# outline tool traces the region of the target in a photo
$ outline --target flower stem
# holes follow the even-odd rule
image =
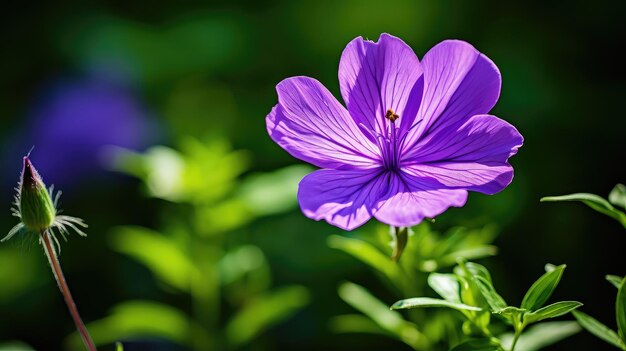
[[[510,351],[514,351],[517,343],[521,334],[522,333],[516,330],[515,333],[513,341],[511,347]]]
[[[407,244],[408,240],[408,227],[399,227],[391,226],[392,243],[393,249],[392,257],[392,261],[397,262],[399,261],[402,254]]]
[[[97,351],[97,350],[80,316],[67,284],[57,256],[56,252],[52,246],[50,239],[50,235],[47,231],[43,231],[40,235],[43,243],[45,253],[50,263],[53,273],[73,320],[87,350],[92,351]]]

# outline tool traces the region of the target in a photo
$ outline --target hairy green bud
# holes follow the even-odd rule
[[[35,231],[40,232],[51,227],[54,222],[56,211],[55,207],[48,191],[40,176],[32,164],[27,155],[23,159],[23,167],[19,190],[19,210],[22,223],[29,229]]]

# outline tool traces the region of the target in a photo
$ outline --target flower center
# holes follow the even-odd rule
[[[400,116],[395,113],[392,109],[388,109],[385,115],[385,117],[393,123],[397,120]]]

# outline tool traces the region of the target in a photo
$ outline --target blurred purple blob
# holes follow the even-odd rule
[[[38,164],[48,184],[69,184],[87,176],[100,176],[104,175],[103,160],[103,152],[106,146],[115,146],[138,150],[146,147],[157,140],[157,129],[147,110],[121,75],[110,72],[102,72],[79,79],[60,79],[45,87],[28,114],[24,131],[19,137],[13,140],[8,160],[20,158],[32,145],[36,146],[31,157]]]

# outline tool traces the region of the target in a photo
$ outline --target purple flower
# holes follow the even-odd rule
[[[306,176],[299,185],[298,198],[303,214],[315,220],[323,219],[340,228],[351,230],[363,224],[373,216],[381,222],[398,227],[412,226],[442,213],[451,206],[460,207],[465,204],[469,190],[490,194],[502,191],[513,179],[513,169],[508,161],[523,143],[523,137],[512,125],[488,113],[498,100],[502,78],[494,63],[466,42],[453,40],[444,41],[431,49],[420,62],[412,49],[399,39],[384,33],[376,43],[357,38],[350,42],[343,52],[339,66],[340,89],[347,109],[317,80],[307,77],[294,77],[286,79],[277,85],[278,103],[266,118],[267,128],[272,139],[293,156],[322,168]]]

